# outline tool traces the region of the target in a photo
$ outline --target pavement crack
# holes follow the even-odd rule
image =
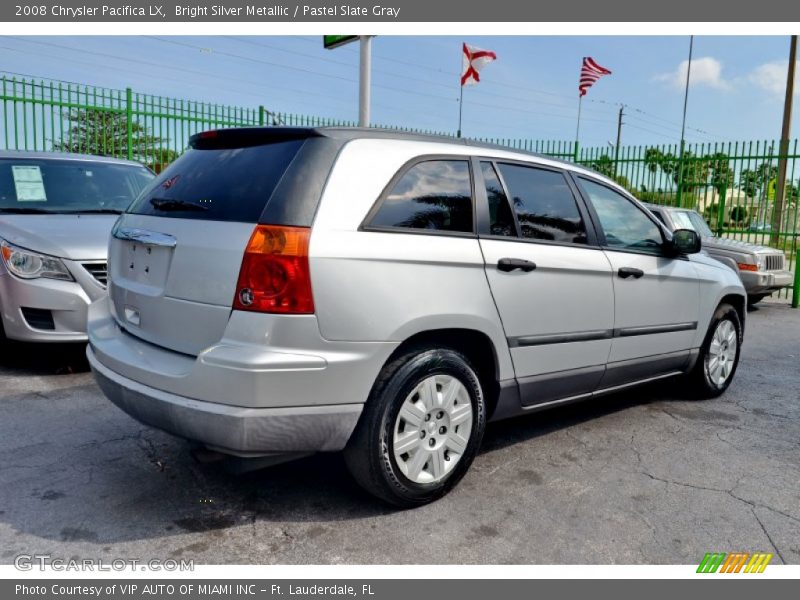
[[[770,534],[759,517],[755,509],[755,506],[751,506],[751,512],[756,520],[778,556],[783,564],[787,564],[787,562],[782,555],[779,549],[773,540]]]

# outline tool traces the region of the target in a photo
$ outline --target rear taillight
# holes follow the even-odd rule
[[[314,312],[314,305],[311,287],[308,253],[310,234],[310,228],[263,225],[259,225],[253,232],[244,255],[237,285],[233,308],[239,310],[288,314],[310,314]]]

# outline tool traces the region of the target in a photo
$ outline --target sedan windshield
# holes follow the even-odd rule
[[[121,213],[127,208],[154,176],[149,170],[142,166],[101,162],[86,160],[2,158],[0,162],[0,213],[22,214]]]

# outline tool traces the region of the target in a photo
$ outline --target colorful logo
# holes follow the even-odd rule
[[[727,574],[738,573],[763,573],[773,556],[773,553],[746,553],[739,552],[735,553],[706,553],[699,565],[696,572],[699,573],[723,573]]]

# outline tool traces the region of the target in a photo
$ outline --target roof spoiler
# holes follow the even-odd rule
[[[196,149],[215,149],[238,148],[261,145],[279,142],[305,139],[313,137],[321,137],[321,133],[314,128],[292,127],[245,127],[241,128],[215,129],[193,134],[189,139],[189,147]]]

